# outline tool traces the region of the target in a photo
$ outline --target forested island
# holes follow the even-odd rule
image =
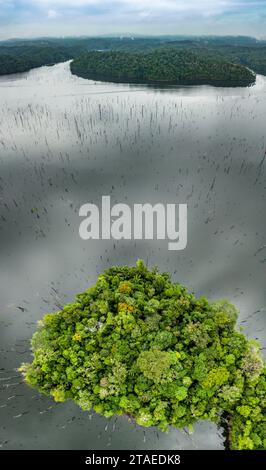
[[[111,51],[105,52],[97,51],[93,51],[86,53],[74,60],[71,64],[71,69],[72,73],[84,78],[105,81],[135,83],[175,85],[195,85],[208,84],[218,86],[249,86],[255,82],[255,74],[245,67],[241,65],[228,62],[220,58],[216,60],[212,57],[204,56],[188,50],[179,48],[177,49],[158,49],[146,54]]]
[[[160,37],[119,37],[45,38],[26,40],[10,40],[0,42],[0,75],[24,72],[45,65],[50,65],[67,60],[74,59],[71,68],[73,73],[83,77],[106,80],[148,83],[210,84],[227,86],[246,86],[254,83],[255,77],[248,69],[252,69],[255,73],[266,74],[266,41],[259,41],[250,37],[204,37],[182,36],[162,36]],[[111,60],[115,61],[110,65]]]
[[[77,296],[74,302],[66,305],[59,311],[46,315],[39,323],[39,327],[32,337],[33,359],[31,363],[23,364],[20,369],[24,376],[26,383],[59,402],[71,400],[87,411],[92,410],[108,418],[117,415],[125,415],[138,425],[146,427],[155,426],[164,432],[171,426],[181,429],[187,426],[191,432],[196,421],[212,421],[223,426],[227,438],[226,447],[235,450],[265,449],[266,442],[264,413],[265,409],[265,367],[258,342],[249,339],[236,329],[237,309],[225,300],[211,302],[205,297],[197,298],[179,283],[173,283],[168,273],[160,273],[158,269],[149,270],[140,259],[135,267],[123,266],[114,266],[102,273],[95,284]]]

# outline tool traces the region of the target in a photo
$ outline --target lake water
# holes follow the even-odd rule
[[[135,426],[124,417],[108,419],[82,411],[72,403],[57,404],[24,385],[16,369],[21,363],[30,360],[29,341],[38,321],[45,313],[56,310],[94,282],[99,273],[113,264],[134,264],[138,257],[172,274],[172,279],[186,285],[198,296],[205,295],[212,299],[227,298],[239,308],[239,325],[244,326],[247,335],[265,344],[265,269],[266,265],[265,216],[265,167],[266,77],[258,76],[256,85],[252,88],[174,87],[164,89],[87,81],[71,75],[68,62],[51,67],[44,67],[25,74],[0,78],[0,448],[7,449],[123,449],[223,449],[223,441],[220,430],[210,423],[198,423],[193,435],[172,428],[168,434]],[[79,237],[79,207],[86,202],[100,204],[102,195],[111,195],[112,203],[188,203],[188,246],[183,252],[169,252],[167,241],[82,241]]]

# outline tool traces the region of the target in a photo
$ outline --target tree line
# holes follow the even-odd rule
[[[235,67],[235,65],[251,68],[255,73],[266,74],[266,42],[247,37],[207,37],[163,36],[165,37],[141,38],[126,37],[122,38],[49,38],[29,40],[0,41],[0,75],[22,72],[44,65],[50,65],[70,59],[77,59],[72,66],[73,73],[87,77],[91,72],[91,58],[97,58],[97,66],[96,75],[106,74],[106,79],[119,80],[121,76],[129,81],[168,81],[193,83],[232,84],[236,79],[236,84],[243,85],[252,83],[253,79],[243,68]],[[97,52],[113,54],[108,56],[88,54]],[[114,73],[110,69],[110,59],[114,60]],[[116,51],[125,55],[113,55]],[[106,59],[106,66],[101,62]],[[116,70],[121,67],[120,71]]]

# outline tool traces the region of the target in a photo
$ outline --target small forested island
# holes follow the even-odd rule
[[[206,56],[184,49],[161,49],[155,50],[149,53],[132,53],[112,51],[103,52],[99,51],[94,51],[88,52],[77,58],[71,64],[71,69],[72,73],[84,78],[96,80],[118,82],[153,84],[168,85],[199,85],[206,84],[218,86],[247,86],[251,85],[255,82],[256,78],[255,74],[245,67],[241,65],[231,63],[221,58],[216,59],[211,56]]]
[[[188,427],[192,431],[193,424],[200,420],[209,420],[221,425],[226,435],[226,447],[232,449],[266,449],[265,409],[266,405],[266,369],[260,353],[260,345],[255,341],[248,339],[236,329],[237,313],[235,307],[226,301],[209,302],[205,297],[197,298],[180,284],[171,282],[169,273],[160,273],[157,269],[149,270],[140,259],[135,267],[123,266],[114,266],[99,276],[96,284],[83,293],[78,295],[73,303],[65,305],[60,311],[47,315],[40,321],[38,330],[32,338],[33,362],[20,366],[26,382],[57,401],[73,400],[84,410],[94,410],[108,418],[114,415],[125,415],[142,427],[156,426],[165,432],[170,425],[179,428]]]

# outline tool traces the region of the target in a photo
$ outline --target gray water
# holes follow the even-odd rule
[[[47,312],[57,310],[94,282],[101,271],[115,264],[133,264],[141,257],[151,266],[158,265],[161,270],[171,272],[173,280],[185,284],[198,296],[205,295],[212,299],[228,297],[240,310],[239,323],[250,338],[258,338],[265,346],[265,269],[266,265],[265,216],[265,167],[266,77],[258,76],[255,87],[233,89],[202,87],[157,88],[92,82],[71,76],[68,63],[37,69],[25,74],[0,78],[0,449],[223,449],[223,441],[220,430],[210,423],[197,423],[194,434],[172,429],[167,433],[135,426],[124,417],[108,419],[81,410],[72,403],[55,404],[52,399],[42,396],[22,383],[16,368],[31,358],[29,341],[39,319]],[[79,237],[79,207],[86,202],[100,204],[102,195],[111,195],[113,203],[188,203],[188,247],[182,252],[169,252],[167,241],[82,241]]]

